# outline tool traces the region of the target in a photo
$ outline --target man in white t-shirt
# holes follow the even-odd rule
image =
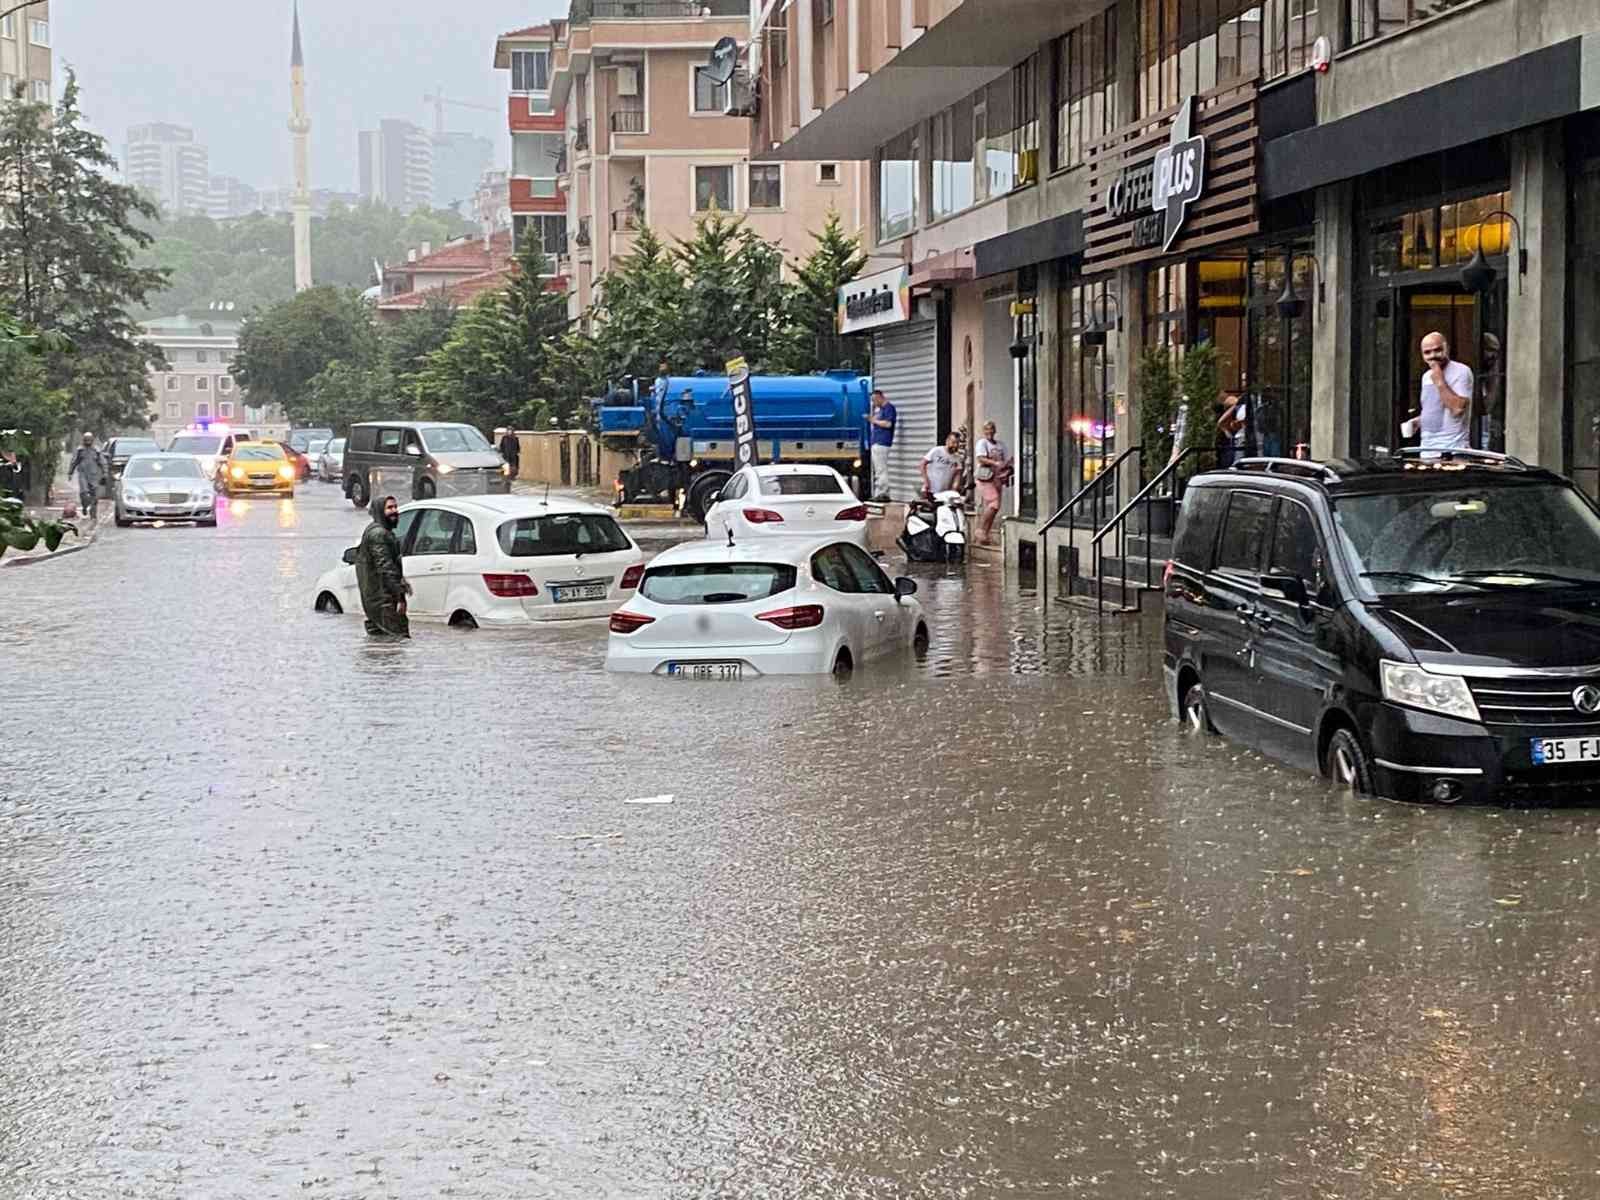
[[[1469,446],[1469,412],[1474,389],[1473,372],[1465,364],[1450,360],[1448,344],[1440,332],[1431,332],[1421,340],[1421,352],[1427,368],[1422,376],[1420,398],[1420,443],[1423,450],[1464,449]]]
[[[935,446],[927,452],[919,466],[925,492],[936,495],[940,492],[959,489],[962,466],[959,435],[953,432],[947,436],[943,446]]]

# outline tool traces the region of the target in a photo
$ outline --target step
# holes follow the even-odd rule
[[[1173,539],[1169,536],[1147,536],[1141,533],[1130,533],[1125,540],[1126,553],[1129,558],[1143,559],[1148,545],[1150,557],[1163,563],[1172,557]]]

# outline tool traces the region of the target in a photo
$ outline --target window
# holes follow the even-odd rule
[[[879,148],[877,156],[878,216],[878,241],[885,242],[907,236],[918,224],[920,207],[919,184],[920,143],[915,130],[909,130]]]
[[[29,40],[34,46],[46,47],[50,46],[49,33],[49,25],[47,21],[39,20],[32,20],[29,24]]]
[[[232,419],[234,415],[234,406],[232,402],[219,402],[218,407],[218,414],[220,419]]]
[[[1350,45],[1356,45],[1442,15],[1471,1],[1469,0],[1350,0],[1348,12],[1348,40]]]
[[[399,543],[404,548],[402,553],[407,556],[413,552],[407,543],[423,510],[419,509],[410,509],[399,514],[399,520],[394,532]]]
[[[165,409],[167,420],[176,420],[181,419],[181,404],[176,401],[167,401]]]
[[[550,52],[546,49],[511,51],[512,87],[513,92],[548,92],[550,84]]]
[[[233,389],[233,380],[231,376],[225,375],[217,377],[217,391],[225,393],[230,393]]]
[[[969,96],[934,116],[930,124],[932,167],[932,217],[936,220],[964,210],[974,204],[976,195],[973,132],[974,110],[973,98]]]
[[[169,373],[165,377],[165,389],[168,391],[175,391],[180,390],[181,382],[179,375]]]
[[[1217,532],[1229,494],[1226,489],[1218,487],[1192,487],[1184,495],[1173,559],[1187,567],[1203,572],[1210,570]]]
[[[1260,76],[1270,80],[1305,68],[1316,36],[1319,0],[1145,0],[1140,0],[1139,55],[1140,115],[1148,115],[1180,103],[1185,97],[1236,81]]]
[[[1240,572],[1253,576],[1257,575],[1273,498],[1259,493],[1234,492],[1231,497],[1222,537],[1217,554],[1216,569]]]
[[[845,543],[834,548],[840,550],[856,582],[856,590],[863,594],[873,594],[892,595],[895,589],[886,574],[869,555],[858,546]]]
[[[836,544],[825,548],[812,556],[811,571],[814,579],[834,591],[846,594],[857,594],[862,590],[856,577],[843,553],[843,544]]]
[[[558,162],[564,150],[564,135],[556,133],[519,133],[512,135],[512,174],[517,177],[535,180],[534,194],[554,196]],[[539,181],[548,185],[543,192],[537,185]]]
[[[845,493],[840,477],[832,473],[798,473],[770,476],[760,481],[761,494],[775,496],[838,496]]]
[[[498,527],[496,537],[503,552],[510,557],[537,557],[576,554],[591,554],[627,551],[631,543],[613,518],[607,515],[577,513],[521,518],[505,522]]]
[[[725,82],[719,84],[713,81],[706,67],[696,67],[694,73],[694,91],[692,101],[692,111],[696,113],[711,113],[722,114],[729,104],[731,83]]]
[[[691,605],[743,602],[767,598],[792,589],[796,585],[797,571],[793,565],[774,563],[688,563],[676,565],[649,568],[642,579],[639,594],[657,603]]]
[[[567,219],[565,215],[549,214],[518,214],[513,217],[514,244],[520,248],[525,238],[536,235],[539,239],[539,244],[545,255],[544,277],[556,276],[556,257],[567,254]]]
[[[817,170],[817,179],[819,184],[826,185],[838,185],[840,182],[838,164],[834,162],[819,162]]]
[[[41,104],[49,104],[51,100],[50,82],[46,80],[34,79],[31,85],[31,98],[33,102]]]
[[[816,6],[815,23],[820,26],[830,24],[834,21],[835,0],[816,0]]]
[[[1302,504],[1280,499],[1269,562],[1269,572],[1297,577],[1305,583],[1308,594],[1314,599],[1322,593],[1322,560],[1317,533],[1310,513]]]
[[[195,407],[195,416],[197,420],[202,419],[209,418],[210,414],[210,407],[208,402],[204,401],[197,401]]]
[[[733,211],[733,169],[731,165],[721,166],[694,166],[694,203],[696,212],[705,212],[713,210]]]
[[[443,555],[461,552],[456,549],[459,541],[461,527],[466,521],[459,514],[436,508],[423,509],[410,553],[415,556]]]
[[[201,391],[208,391],[210,386],[210,381],[209,377],[203,375],[194,377],[194,385],[196,390]]]
[[[1115,8],[1103,12],[1056,41],[1053,50],[1055,113],[1055,137],[1051,165],[1058,169],[1083,163],[1086,147],[1109,134],[1117,125],[1115,76],[1117,59],[1117,27]]]
[[[397,455],[401,454],[402,436],[402,430],[395,428],[384,428],[379,431],[377,440],[376,453],[390,455]]]
[[[14,13],[10,13],[0,18],[0,37],[15,40],[17,36],[16,29],[16,17]]]
[[[13,75],[7,74],[0,74],[0,103],[2,103],[16,99],[17,78]]]
[[[494,449],[477,428],[465,424],[428,429],[425,438],[427,449],[432,453],[457,453],[488,452]]]
[[[209,353],[204,349],[197,349],[195,352],[195,362],[204,363],[209,361]]]
[[[748,207],[752,209],[777,209],[782,207],[782,164],[750,164],[749,171]]]

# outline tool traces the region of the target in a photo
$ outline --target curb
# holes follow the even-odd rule
[[[9,553],[4,557],[0,557],[0,568],[21,567],[42,561],[59,559],[87,550],[98,540],[101,527],[97,522],[89,533],[76,539],[73,545],[60,548],[53,552],[47,551],[43,553],[29,552],[25,555],[14,557]]]

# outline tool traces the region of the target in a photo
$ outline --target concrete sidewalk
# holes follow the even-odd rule
[[[106,515],[97,523],[81,516],[65,522],[78,530],[77,537],[68,532],[56,551],[52,552],[46,549],[42,540],[33,550],[23,551],[7,548],[0,558],[0,568],[25,565],[44,560],[66,557],[90,548],[98,538],[102,529],[112,524],[110,516]],[[25,515],[42,520],[59,521],[63,519],[61,507],[24,509]],[[102,500],[102,506],[110,504]]]

